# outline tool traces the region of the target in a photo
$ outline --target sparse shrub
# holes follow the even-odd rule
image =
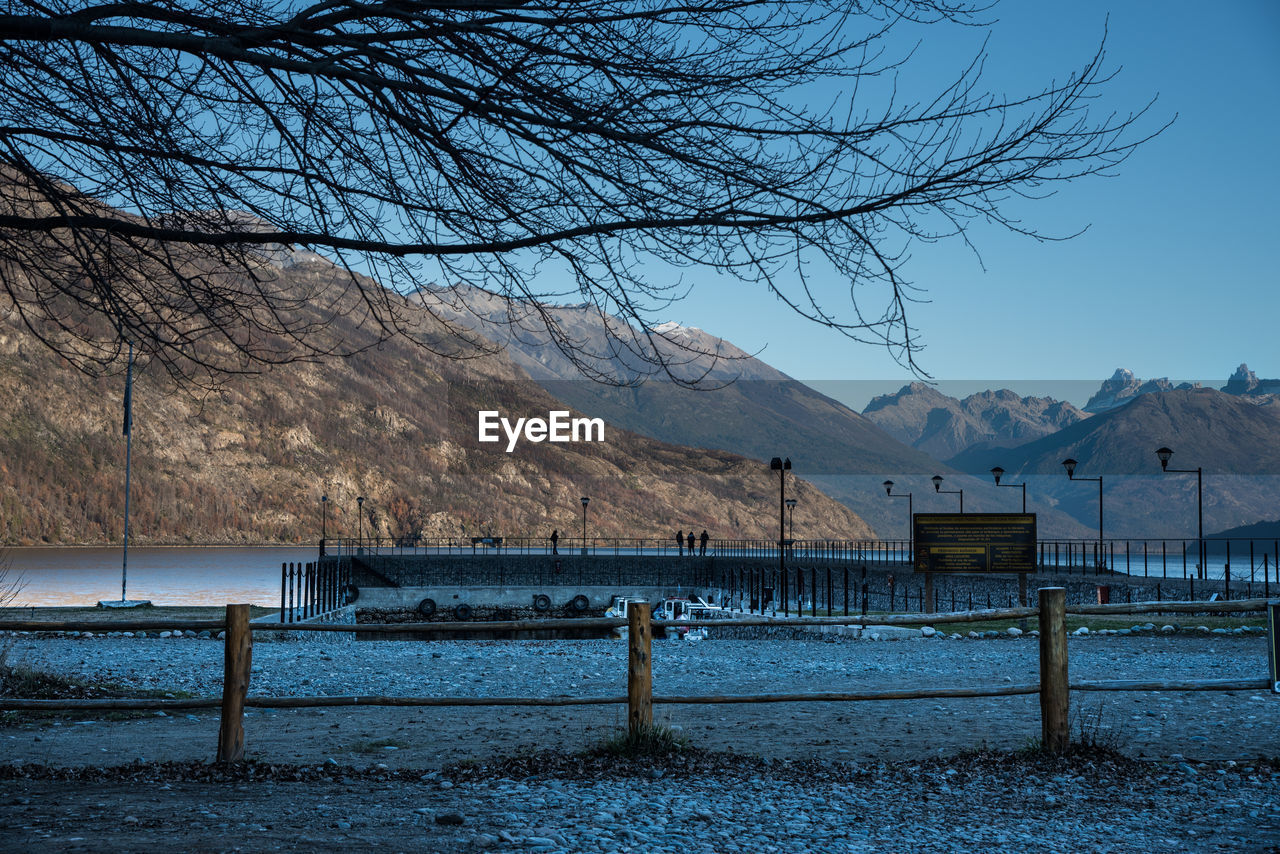
[[[680,732],[664,725],[650,724],[634,732],[628,730],[606,741],[598,751],[613,756],[628,758],[655,757],[669,756],[680,752],[690,747],[689,739]]]

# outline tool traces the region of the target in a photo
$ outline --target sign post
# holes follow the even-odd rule
[[[1036,514],[960,513],[933,513],[913,516],[913,537],[915,549],[912,561],[914,572],[924,574],[928,613],[934,611],[933,572],[951,573],[993,574],[1016,573],[1019,577],[1018,595],[1020,604],[1025,604],[1026,590],[1026,574],[1035,572],[1036,546]]]

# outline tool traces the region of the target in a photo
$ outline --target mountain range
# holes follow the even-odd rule
[[[1079,477],[1104,477],[1104,501],[1112,510],[1108,536],[1195,536],[1196,477],[1183,474],[1162,474],[1155,450],[1163,446],[1174,450],[1171,469],[1203,469],[1205,532],[1251,523],[1274,513],[1280,497],[1280,407],[1254,404],[1246,398],[1211,389],[1192,388],[1142,394],[1124,405],[1096,415],[1024,445],[1000,451],[998,461],[1010,478],[1021,477],[1036,481],[1036,490],[1084,523],[1097,518],[1096,492],[1091,484],[1069,482],[1061,461],[1076,458]],[[975,474],[989,470],[995,459],[988,450],[972,449],[951,459],[952,466]]]
[[[474,353],[466,360],[449,359],[401,339],[346,359],[285,364],[256,376],[228,376],[214,389],[181,388],[155,367],[141,362],[135,371],[131,535],[136,542],[315,542],[321,530],[321,495],[327,495],[327,534],[333,536],[548,536],[554,528],[568,539],[582,530],[581,496],[589,496],[588,534],[669,539],[677,529],[707,529],[714,537],[776,537],[776,476],[756,460],[724,451],[684,448],[608,425],[604,443],[523,443],[515,453],[477,439],[477,412],[484,409],[528,417],[566,408],[502,353]],[[0,394],[8,403],[0,412],[0,544],[120,542],[123,521],[124,439],[121,434],[122,375],[91,378],[65,366],[6,308],[0,308]],[[870,537],[873,531],[851,511],[798,478],[789,491],[802,502],[807,536]],[[311,277],[345,275],[322,259],[290,258],[265,262],[259,274],[281,289],[302,289]],[[337,335],[357,346],[367,334],[358,326],[359,304],[326,308]],[[447,330],[418,307],[406,305],[424,336],[447,337]],[[358,517],[356,496],[367,498]]]
[[[1020,397],[1010,390],[989,390],[959,399],[948,396],[923,383],[910,383],[895,394],[874,397],[863,411],[864,415],[898,440],[924,451],[942,461],[968,450],[1014,447],[1055,432],[1086,418],[1087,414],[1069,403],[1045,397]]]

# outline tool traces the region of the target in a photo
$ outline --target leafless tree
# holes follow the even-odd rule
[[[480,0],[460,4],[427,0],[155,0],[87,4],[70,0],[3,0],[0,27],[0,285],[30,329],[83,370],[112,363],[127,340],[180,376],[260,369],[264,364],[347,352],[402,334],[454,356],[464,353],[410,297],[432,282],[431,299],[453,299],[449,288],[480,286],[528,310],[530,301],[566,298],[624,318],[629,328],[614,327],[608,348],[641,356],[659,371],[681,358],[680,345],[652,327],[683,286],[658,269],[683,268],[770,289],[791,309],[857,339],[884,343],[909,365],[917,344],[906,313],[913,292],[901,269],[913,243],[956,234],[978,219],[1032,233],[1007,213],[1007,201],[1118,165],[1144,138],[1135,113],[1090,112],[1109,79],[1101,49],[1067,77],[1012,97],[991,96],[981,85],[981,56],[923,101],[902,98],[892,83],[899,63],[912,61],[895,33],[905,26],[981,26],[983,10],[964,0]],[[551,336],[586,372],[608,380],[605,363],[546,315]],[[345,275],[280,276],[279,261],[311,252],[336,265]],[[832,270],[849,289],[836,305],[811,287],[806,269]],[[339,319],[357,320],[373,337],[347,335]]]

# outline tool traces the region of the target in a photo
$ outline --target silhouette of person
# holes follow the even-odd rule
[[[679,530],[675,536],[680,556],[683,556],[684,550],[684,543],[685,543],[683,531]]]
[[[550,539],[552,550],[552,554],[558,554],[558,538],[559,540],[558,530],[553,530]]]
[[[709,538],[708,532],[704,529],[699,537],[700,549],[699,555],[705,556],[706,554],[707,545]]]
[[[687,535],[688,552],[690,556],[694,556],[695,540],[695,536],[692,530]]]

